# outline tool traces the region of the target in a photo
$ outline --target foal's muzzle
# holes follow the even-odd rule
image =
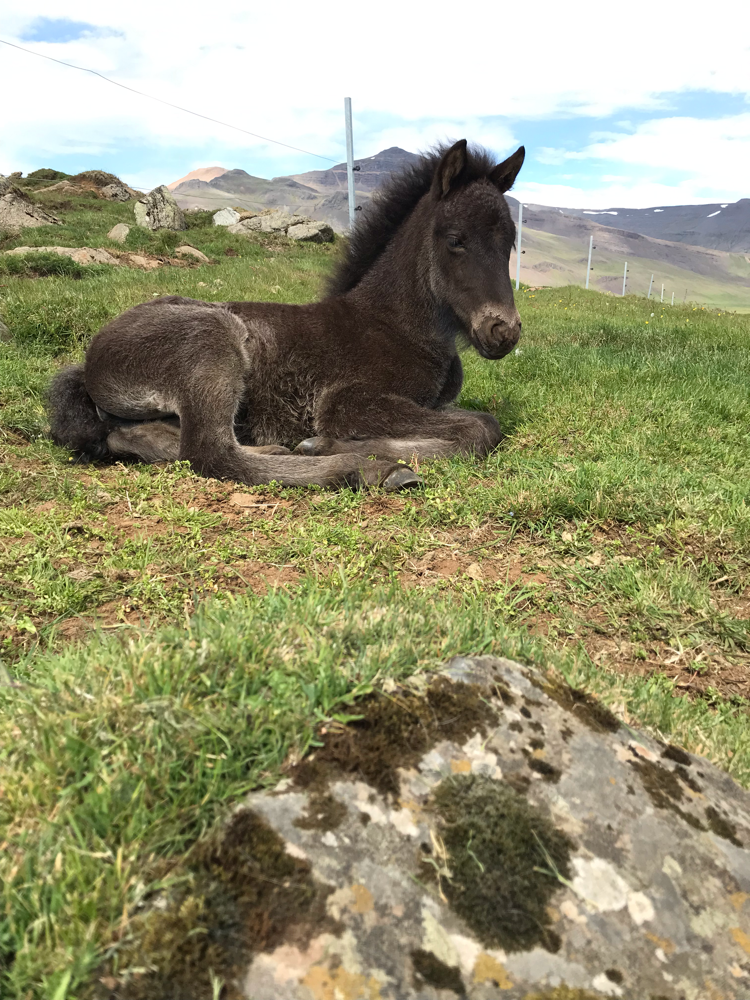
[[[473,332],[473,342],[478,352],[484,357],[490,359],[500,359],[509,353],[517,344],[521,333],[522,326],[520,317],[514,309],[514,314],[509,317],[499,316],[486,316]]]

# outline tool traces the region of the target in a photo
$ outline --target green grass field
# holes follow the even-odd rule
[[[661,309],[639,297],[616,298],[571,287],[520,293],[524,332],[517,352],[494,364],[467,353],[463,406],[494,411],[508,436],[499,449],[484,461],[457,459],[425,465],[425,491],[409,495],[247,487],[196,478],[186,466],[78,466],[45,438],[44,392],[53,371],[81,354],[97,327],[123,309],[161,293],[306,302],[316,295],[337,247],[295,246],[283,238],[247,240],[216,229],[201,214],[186,234],[131,232],[129,248],[164,255],[186,240],[210,255],[211,265],[142,271],[101,267],[45,277],[44,258],[13,274],[0,255],[0,315],[14,335],[0,353],[0,997],[37,999],[89,998],[99,975],[132,950],[139,903],[178,875],[180,861],[250,789],[269,785],[313,743],[317,726],[357,714],[357,698],[393,679],[405,681],[454,655],[491,652],[562,672],[572,683],[597,693],[631,725],[642,725],[708,757],[750,785],[749,676],[750,317],[688,306]],[[116,221],[132,221],[132,206],[80,200],[58,209],[66,225],[0,240],[0,250],[21,244],[109,246],[105,234]]]

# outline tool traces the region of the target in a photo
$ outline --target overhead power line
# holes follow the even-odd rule
[[[191,110],[138,90],[105,76],[97,71],[85,67],[81,67],[29,49],[0,38],[1,43],[28,54],[54,62],[69,68],[94,75],[109,83],[138,95],[194,116],[274,144],[335,163],[340,162],[332,158],[303,149],[299,147],[270,138]]]

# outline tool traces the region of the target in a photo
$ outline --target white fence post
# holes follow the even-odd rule
[[[626,293],[626,289],[627,267],[627,260],[624,266],[623,278],[622,295],[624,297]]]
[[[517,233],[517,258],[516,281],[516,290],[518,290],[520,285],[520,276],[521,264],[520,260],[521,254],[521,244],[523,219],[522,212],[523,207],[521,202],[519,200],[519,209]]]
[[[588,291],[589,287],[589,280],[591,267],[591,263],[593,243],[593,235],[590,236],[590,241],[588,257],[587,270],[585,287]]]
[[[344,100],[345,108],[346,142],[347,152],[347,172],[348,194],[349,222],[349,230],[353,230],[355,219],[355,200],[353,170],[353,140],[352,121],[351,98],[346,96]]]
[[[660,300],[663,304],[664,296],[664,284],[662,284],[661,289],[661,298]]]
[[[652,273],[647,297],[647,299],[650,299],[650,297],[652,289],[654,275]]]
[[[671,303],[672,307],[674,304],[674,298],[675,294],[673,290],[672,294]]]

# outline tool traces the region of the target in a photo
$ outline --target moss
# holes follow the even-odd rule
[[[486,947],[501,947],[507,951],[527,950],[538,944],[554,949],[560,942],[551,930],[547,906],[559,886],[558,877],[570,878],[569,861],[572,844],[547,818],[507,784],[477,775],[455,775],[443,780],[434,793],[434,806],[439,818],[440,833],[446,848],[451,876],[441,881],[442,888],[454,911],[463,918]]]
[[[330,794],[312,794],[309,800],[307,814],[296,819],[293,824],[300,829],[313,829],[323,831],[332,831],[341,825],[348,812],[346,806]]]
[[[411,958],[414,970],[414,987],[420,989],[426,986],[431,986],[436,989],[451,990],[459,996],[465,996],[466,994],[459,968],[455,966],[448,966],[439,959],[431,952],[420,949],[411,952]]]
[[[553,783],[558,783],[562,775],[562,771],[544,760],[530,757],[527,762],[530,769],[541,775],[544,780]]]
[[[680,817],[694,829],[705,830],[705,826],[696,816],[681,809],[676,803],[683,801],[684,796],[677,774],[668,768],[645,759],[631,762],[631,766],[639,773],[644,789],[650,797],[652,802],[657,808],[670,810]]]
[[[727,818],[723,816],[712,806],[708,806],[705,811],[706,819],[710,830],[715,834],[729,841],[734,845],[738,847],[744,846],[737,836],[737,828]]]
[[[689,754],[681,748],[671,744],[663,746],[662,757],[669,759],[685,767],[691,766],[692,760]]]
[[[178,886],[163,909],[154,908],[131,923],[133,940],[120,951],[107,973],[120,982],[112,994],[120,1000],[182,1000],[187,996],[211,996],[211,971],[229,983],[245,968],[254,953],[275,948],[291,937],[303,948],[315,932],[339,930],[326,913],[325,901],[331,889],[314,881],[309,863],[288,854],[283,841],[261,817],[248,809],[237,812],[221,836],[198,843],[179,870],[170,873]],[[150,970],[130,976],[125,973],[130,966]],[[226,1000],[241,996],[231,987],[227,987]]]
[[[697,793],[702,793],[702,788],[699,783],[695,780],[683,765],[676,765],[675,772],[687,787]]]
[[[599,733],[613,733],[619,731],[620,723],[613,713],[590,694],[571,687],[561,678],[555,677],[548,680],[542,688],[545,694],[593,731]]]
[[[486,700],[486,691],[480,686],[452,682],[446,678],[437,678],[423,695],[403,690],[394,695],[374,694],[360,703],[361,718],[344,726],[331,730],[322,737],[323,745],[293,770],[293,779],[298,786],[322,792],[332,780],[346,775],[366,782],[385,796],[396,798],[399,792],[398,768],[415,766],[423,755],[440,740],[449,740],[461,744],[476,732],[484,734],[497,723],[497,716]]]

